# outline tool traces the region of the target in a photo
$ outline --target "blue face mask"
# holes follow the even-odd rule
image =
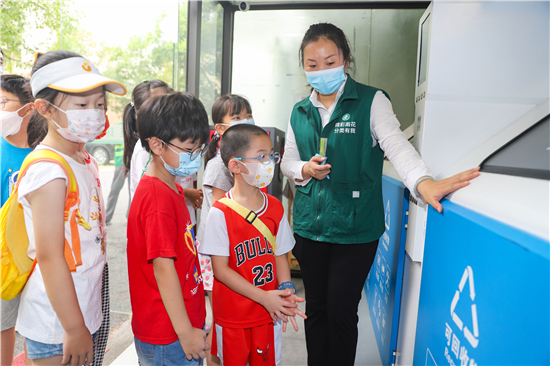
[[[167,164],[161,156],[160,157],[163,162],[164,162],[164,166],[170,174],[177,176],[184,177],[192,175],[196,173],[200,169],[202,165],[202,161],[201,159],[202,153],[198,153],[194,160],[191,160],[191,153],[183,152],[179,153],[174,150],[169,146],[165,144],[170,150],[179,155],[179,167],[175,168]]]
[[[317,91],[321,94],[326,95],[332,94],[337,91],[344,81],[346,77],[344,70],[344,65],[334,68],[318,71],[305,72],[309,85],[313,87]]]

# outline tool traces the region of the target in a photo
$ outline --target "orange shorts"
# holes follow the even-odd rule
[[[251,328],[227,328],[216,324],[213,330],[212,346],[211,353],[218,356],[224,366],[245,366],[248,362],[250,366],[260,365],[263,366],[273,366],[281,361],[281,345],[282,331],[280,319],[276,324],[271,323]]]

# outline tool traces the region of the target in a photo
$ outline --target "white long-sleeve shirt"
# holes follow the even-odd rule
[[[379,91],[374,96],[371,108],[370,123],[373,146],[380,145],[406,186],[416,199],[420,199],[414,192],[416,182],[423,176],[433,176],[433,174],[423,161],[415,149],[408,141],[405,135],[400,128],[400,124],[396,117],[390,101],[383,92]],[[281,164],[283,174],[294,181],[296,185],[306,186],[312,178],[303,180],[302,168],[308,161],[301,161],[295,137],[290,121],[289,121],[286,135],[285,152]],[[319,111],[323,128],[329,123],[332,114],[339,99],[343,93],[346,81],[339,89],[334,102],[328,109],[317,100],[317,91],[313,91],[309,98],[311,102]]]

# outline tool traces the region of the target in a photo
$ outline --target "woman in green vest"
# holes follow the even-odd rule
[[[358,307],[362,289],[376,253],[378,240],[384,231],[384,213],[381,187],[384,152],[416,199],[422,199],[441,213],[442,207],[439,201],[446,195],[466,185],[480,173],[478,167],[441,181],[434,182],[433,175],[401,131],[387,93],[382,90],[355,82],[346,72],[353,61],[348,41],[343,31],[331,24],[323,23],[310,26],[302,41],[299,54],[308,82],[313,89],[310,97],[294,105],[288,127],[284,158],[281,167],[284,174],[296,184],[296,195],[294,205],[294,229],[296,244],[293,253],[299,262],[306,292],[306,314],[305,329],[309,365],[354,365],[357,342]],[[320,156],[320,139],[326,139],[326,153]]]

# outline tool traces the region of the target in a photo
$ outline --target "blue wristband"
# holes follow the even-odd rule
[[[296,291],[294,284],[290,281],[287,281],[280,284],[279,285],[277,289],[280,290],[289,289],[289,288],[293,289],[295,295]]]

